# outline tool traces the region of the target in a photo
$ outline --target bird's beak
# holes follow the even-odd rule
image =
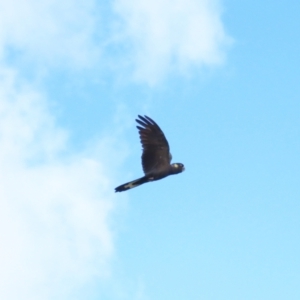
[[[182,171],[185,171],[185,167],[184,168],[183,166]]]

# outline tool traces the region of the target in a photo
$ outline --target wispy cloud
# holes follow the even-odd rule
[[[131,62],[133,65],[135,79],[148,82],[150,84],[154,84],[160,80],[166,75],[172,72],[185,71],[191,67],[204,65],[209,66],[220,64],[224,61],[226,47],[231,43],[231,38],[226,35],[221,18],[222,9],[215,0],[147,0],[143,1],[131,0],[116,0],[114,8],[122,21],[120,28],[123,34],[123,38],[128,41]]]
[[[32,0],[24,1],[22,0],[0,1],[0,60],[8,58],[13,53],[20,57],[25,55],[33,61],[49,65],[70,65],[82,67],[92,64],[97,58],[99,54],[98,49],[93,42],[97,22],[99,14],[95,14],[96,8],[96,2],[92,0],[74,2],[70,0],[63,1],[53,0],[42,1]]]
[[[0,298],[10,300],[75,299],[74,294],[92,281],[110,276],[110,260],[114,252],[113,232],[110,226],[110,219],[115,208],[112,193],[111,175],[108,171],[107,165],[117,164],[115,157],[123,157],[115,153],[114,137],[110,134],[98,142],[94,142],[79,153],[69,148],[68,133],[57,124],[56,119],[50,112],[48,96],[38,88],[37,82],[43,82],[44,78],[31,74],[41,74],[39,70],[51,72],[58,66],[67,70],[75,68],[81,69],[98,63],[103,49],[99,49],[99,18],[97,1],[91,0],[85,1],[31,0],[0,1],[0,240]],[[136,80],[154,84],[173,71],[183,71],[195,66],[220,64],[224,59],[224,48],[230,39],[226,35],[220,18],[221,9],[211,1],[177,0],[147,1],[115,0],[114,9],[122,21],[121,38],[114,45],[125,50],[120,59],[128,60]],[[122,116],[122,126],[130,121],[126,119],[126,107],[119,106],[120,112],[116,117],[115,125]],[[142,286],[135,298],[144,298],[144,291]],[[106,54],[111,44],[101,40],[102,45],[107,45]],[[27,70],[31,75],[30,81],[26,76]],[[105,18],[113,22],[113,16]]]
[[[94,1],[63,1],[51,0],[42,2],[33,0],[25,1],[16,0],[0,2],[0,208],[0,298],[9,300],[24,299],[86,299],[84,295],[80,298],[76,293],[90,283],[110,275],[110,260],[114,252],[113,230],[110,225],[112,213],[115,209],[112,191],[111,176],[106,167],[112,152],[113,137],[94,142],[78,154],[69,148],[68,133],[57,124],[55,116],[51,114],[47,97],[38,87],[36,83],[44,80],[35,76],[29,80],[20,70],[24,61],[31,60],[31,69],[38,70],[43,67],[49,72],[58,65],[67,69],[74,66],[78,68],[87,66],[98,58],[98,46],[93,42],[97,19]]]
[[[1,70],[0,105],[0,200],[1,205],[0,216],[0,235],[1,239],[0,260],[0,299],[67,299],[71,292],[81,287],[93,278],[100,278],[109,274],[109,260],[114,250],[112,232],[108,224],[113,205],[110,180],[105,174],[105,167],[95,155],[76,154],[62,155],[67,145],[67,134],[56,126],[55,121],[48,111],[45,99],[28,85],[18,83],[14,72],[9,70]]]

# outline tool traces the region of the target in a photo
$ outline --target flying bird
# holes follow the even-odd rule
[[[163,132],[157,124],[149,117],[145,115],[144,117],[139,115],[137,120],[135,121],[141,126],[137,126],[143,150],[142,157],[142,165],[145,176],[135,180],[126,183],[119,186],[115,188],[115,192],[120,192],[128,190],[136,187],[142,184],[153,181],[162,179],[168,176],[180,173],[185,170],[183,163],[175,163],[171,164],[172,157],[169,146],[168,142]]]

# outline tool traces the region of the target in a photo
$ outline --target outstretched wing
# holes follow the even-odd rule
[[[163,170],[169,168],[170,163],[171,159],[171,155],[169,149],[169,145],[167,140],[164,134],[158,125],[150,118],[146,116],[142,116],[138,115],[139,119],[136,119],[136,122],[142,126],[137,126],[139,133],[140,138],[143,149],[142,160],[142,165],[144,173],[146,174],[158,172]]]

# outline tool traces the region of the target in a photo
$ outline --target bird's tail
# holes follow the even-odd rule
[[[144,177],[137,179],[127,183],[121,185],[115,188],[115,192],[120,192],[128,190],[136,187],[149,181],[148,180],[148,179],[145,175]]]

